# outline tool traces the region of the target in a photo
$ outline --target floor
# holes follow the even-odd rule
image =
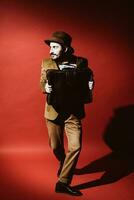
[[[87,146],[83,147],[77,167],[78,168],[77,173],[74,177],[72,183],[73,186],[81,190],[84,196],[78,197],[73,197],[68,195],[55,193],[54,190],[55,184],[57,180],[56,173],[58,168],[58,164],[49,148],[38,147],[14,149],[14,148],[7,149],[3,149],[0,154],[0,174],[1,178],[0,185],[0,192],[1,200],[64,200],[70,200],[76,198],[83,200],[98,200],[102,199],[113,200],[133,200],[134,198],[133,188],[134,178],[132,160],[127,158],[121,157],[111,152],[105,145],[99,146],[99,148],[95,148],[97,144],[92,144],[88,153]]]

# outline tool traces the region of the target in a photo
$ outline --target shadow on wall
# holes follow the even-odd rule
[[[115,109],[114,114],[106,128],[103,135],[103,138],[106,144],[111,148],[112,152],[109,154],[91,163],[80,169],[76,169],[76,174],[79,175],[92,173],[99,172],[104,172],[104,174],[99,179],[81,184],[74,186],[74,188],[79,189],[84,189],[92,187],[98,186],[115,182],[128,175],[134,171],[134,163],[133,159],[134,155],[134,121],[133,123],[134,115],[134,105],[127,105],[129,106],[122,107]]]
[[[112,150],[113,151],[125,156],[125,155],[130,157],[130,156],[134,155],[134,115],[134,105],[129,105],[125,107],[121,107],[115,110],[114,115],[110,121],[104,132],[104,140],[105,142]]]

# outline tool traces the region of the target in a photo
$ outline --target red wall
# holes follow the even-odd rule
[[[133,87],[133,67],[131,61],[131,55],[132,47],[128,30],[128,12],[127,5],[121,4],[117,1],[111,1],[111,3],[104,3],[93,1],[91,2],[81,1],[81,4],[75,1],[17,1],[3,0],[0,4],[0,17],[1,21],[0,30],[0,51],[1,55],[0,62],[0,89],[1,87],[0,103],[1,107],[0,112],[0,138],[1,150],[21,149],[34,148],[48,148],[47,133],[43,117],[44,103],[44,97],[41,92],[39,84],[41,59],[48,56],[48,47],[44,45],[43,40],[49,37],[53,31],[62,30],[71,34],[74,39],[72,45],[75,49],[75,54],[88,58],[90,65],[94,72],[95,81],[94,100],[91,105],[86,105],[86,109],[87,117],[83,120],[84,138],[83,140],[85,145],[92,141],[92,143],[103,142],[102,138],[103,132],[112,114],[114,109],[122,106],[126,106],[134,102]]]
[[[114,182],[120,179],[120,169],[129,164],[124,165],[120,160],[110,160],[112,156],[108,154],[110,151],[119,148],[119,143],[130,152],[133,147],[133,120],[132,108],[134,108],[134,80],[133,75],[134,69],[132,65],[132,52],[133,48],[131,40],[132,36],[129,26],[128,16],[129,12],[127,3],[117,0],[109,1],[63,0],[52,1],[35,0],[1,0],[0,3],[0,174],[1,180],[0,185],[0,195],[3,200],[24,200],[61,199],[54,192],[54,185],[56,181],[56,175],[57,163],[52,154],[48,146],[48,140],[47,131],[43,117],[45,96],[41,93],[39,84],[40,74],[40,66],[42,58],[48,57],[49,48],[42,41],[49,37],[53,31],[62,30],[71,34],[73,38],[73,46],[77,55],[88,58],[90,66],[94,72],[95,83],[93,103],[85,106],[86,110],[86,117],[83,121],[83,147],[78,165],[81,167],[92,161],[94,161],[90,171],[104,173],[104,180],[106,175],[114,178],[112,169],[116,171]],[[132,177],[125,178],[117,183],[100,189],[97,187],[90,188],[89,193],[86,191],[83,200],[90,199],[107,199],[112,200],[120,199],[125,200],[132,199],[133,188]],[[98,179],[98,173],[88,175],[81,177],[75,179],[77,184],[86,181]],[[122,177],[131,173],[131,168],[126,170]],[[102,139],[105,133],[105,140]],[[91,182],[91,187],[95,184]],[[110,172],[107,166],[110,166]],[[113,119],[114,114],[117,116]],[[116,108],[118,112],[114,112]]]

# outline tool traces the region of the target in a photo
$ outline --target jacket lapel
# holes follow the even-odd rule
[[[47,64],[47,68],[50,69],[58,69],[58,67],[56,63],[56,62],[51,59],[50,59]]]

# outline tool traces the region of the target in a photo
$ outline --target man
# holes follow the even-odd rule
[[[55,188],[55,192],[62,193],[66,193],[71,195],[78,196],[82,195],[82,193],[70,186],[73,175],[75,173],[75,169],[80,152],[81,148],[82,138],[82,132],[81,119],[85,117],[84,108],[84,103],[81,99],[83,98],[78,97],[80,89],[77,83],[78,83],[77,79],[81,81],[81,76],[79,76],[81,73],[86,72],[86,74],[82,82],[80,84],[80,88],[85,79],[85,77],[88,76],[88,82],[86,82],[88,89],[87,93],[92,91],[93,87],[93,75],[92,71],[88,67],[87,60],[83,58],[78,57],[73,54],[74,50],[71,46],[72,39],[69,34],[61,31],[58,31],[53,33],[51,38],[44,41],[50,48],[50,58],[42,60],[41,71],[41,75],[40,82],[43,93],[47,94],[47,100],[45,108],[45,115],[49,138],[49,142],[54,154],[59,162],[59,169],[57,174],[58,178]],[[66,133],[68,144],[68,149],[66,153],[65,152],[63,141],[64,128]],[[52,72],[54,77],[50,82],[48,72]],[[64,93],[65,97],[66,98],[62,98]],[[62,91],[60,94],[57,92]],[[64,76],[65,78],[59,78]]]

